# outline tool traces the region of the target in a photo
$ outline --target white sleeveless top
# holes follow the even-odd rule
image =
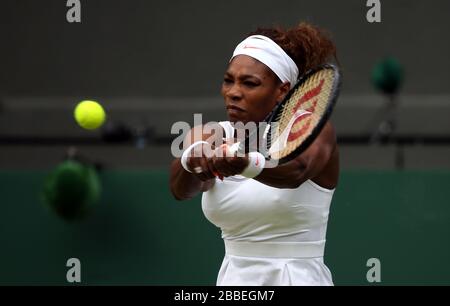
[[[271,286],[288,285],[333,285],[330,272],[323,262],[323,256],[329,210],[334,190],[326,189],[309,180],[295,189],[284,189],[274,188],[252,179],[248,179],[241,176],[234,176],[222,180],[216,179],[214,186],[202,195],[202,209],[207,219],[222,230],[222,238],[224,239],[226,252],[217,280],[217,285],[267,285]],[[226,138],[232,138],[234,133],[230,122],[219,122],[225,130]]]

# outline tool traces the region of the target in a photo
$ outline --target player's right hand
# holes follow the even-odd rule
[[[213,154],[213,151],[205,144],[197,146],[192,150],[191,156],[187,160],[187,165],[192,174],[202,181],[206,181],[212,179],[214,179],[217,175],[217,171],[209,160]]]

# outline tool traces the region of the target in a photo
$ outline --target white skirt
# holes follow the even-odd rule
[[[265,248],[261,248],[261,243],[257,243],[253,246],[246,242],[245,244],[225,241],[226,254],[223,261],[218,275],[217,286],[333,286],[331,273],[323,261],[323,249],[320,250],[322,244],[316,244],[301,248],[297,254],[301,253],[302,256],[295,256],[295,249],[291,245],[279,247],[279,243],[271,245],[263,244]],[[282,252],[294,257],[283,257]],[[255,253],[259,256],[250,256]]]

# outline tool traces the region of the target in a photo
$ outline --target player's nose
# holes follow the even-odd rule
[[[230,100],[234,101],[238,101],[242,99],[243,95],[242,91],[239,85],[235,84],[234,84],[230,86],[225,93],[225,97]]]

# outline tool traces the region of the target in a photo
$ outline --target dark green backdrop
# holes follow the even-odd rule
[[[203,217],[199,197],[187,202],[175,202],[168,191],[168,176],[166,171],[108,171],[101,174],[103,186],[102,200],[87,219],[80,223],[66,223],[47,210],[39,199],[40,189],[47,172],[25,171],[0,171],[1,206],[0,237],[0,284],[66,284],[66,260],[73,257],[80,258],[82,285],[101,284],[196,285],[213,285],[224,253],[219,231]],[[450,172],[360,172],[342,172],[340,184],[332,203],[325,260],[332,272],[336,285],[357,284],[366,285],[366,263],[369,258],[378,258],[381,262],[381,284],[450,284],[450,250],[448,239],[450,232],[450,211],[449,200]]]

